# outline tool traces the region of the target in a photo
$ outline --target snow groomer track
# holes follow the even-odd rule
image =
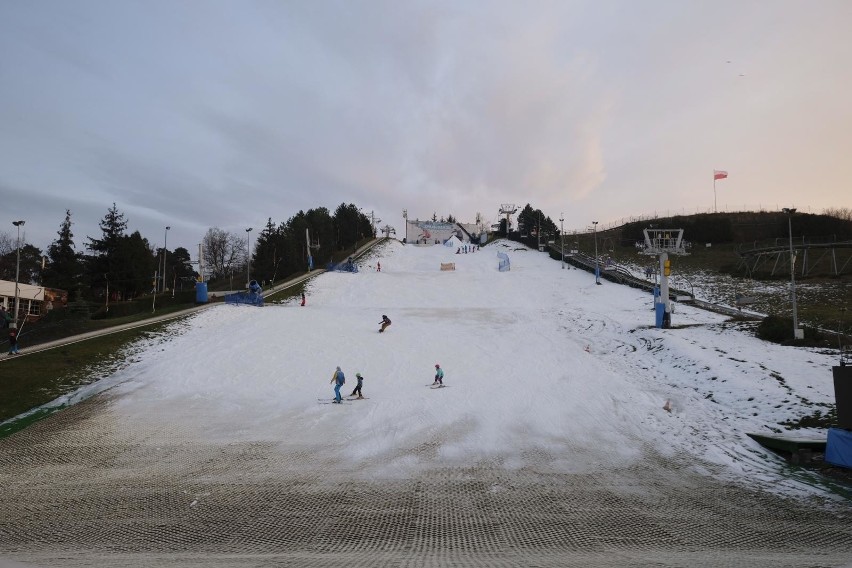
[[[524,467],[509,471],[498,463],[431,469],[407,479],[366,479],[363,471],[345,469],[335,458],[345,442],[323,447],[284,447],[271,443],[238,443],[198,445],[178,430],[115,432],[114,404],[105,396],[79,405],[0,442],[0,508],[0,556],[43,566],[577,566],[838,566],[852,558],[852,525],[846,508],[750,491],[696,475],[683,465],[648,455],[633,468],[622,470],[604,463],[569,474],[550,469],[555,456],[531,452]],[[411,449],[414,454],[427,454],[435,449],[426,443]],[[382,464],[366,464],[372,471]]]

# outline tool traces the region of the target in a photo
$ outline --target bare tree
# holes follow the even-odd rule
[[[0,256],[3,256],[15,250],[16,248],[15,237],[6,232],[0,231]]]
[[[852,208],[843,207],[839,208],[828,208],[823,211],[823,214],[843,220],[848,221],[852,221]]]
[[[234,269],[245,265],[247,257],[246,240],[241,237],[218,228],[219,227],[209,228],[202,241],[203,245],[203,259],[205,266],[210,272],[211,278],[219,278],[226,277]]]

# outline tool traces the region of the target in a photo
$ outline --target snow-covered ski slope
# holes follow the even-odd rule
[[[554,458],[547,467],[568,472],[592,472],[604,467],[628,468],[655,454],[698,471],[778,492],[821,492],[818,481],[805,473],[793,477],[782,461],[745,436],[747,432],[770,433],[781,421],[810,413],[833,400],[830,353],[771,345],[740,331],[722,316],[679,305],[670,330],[655,329],[650,295],[608,282],[596,287],[592,274],[560,266],[546,255],[504,240],[465,255],[443,246],[417,247],[389,241],[360,262],[359,273],[327,273],[310,280],[305,308],[295,302],[258,307],[218,305],[174,327],[168,341],[156,340],[114,379],[121,382],[115,404],[126,429],[155,431],[162,423],[198,442],[257,441],[334,448],[335,459],[347,461],[347,475],[357,472],[371,479],[405,477],[422,468],[486,461],[520,469],[543,453]],[[317,397],[334,396],[330,379],[337,365],[347,374],[342,394],[353,391],[356,371],[365,376],[363,391],[369,400],[342,406],[317,404]],[[446,389],[429,389],[437,362],[444,368]],[[498,250],[509,254],[512,271],[497,272]],[[394,322],[384,334],[377,333],[383,313]],[[440,271],[440,263],[455,262],[456,271]],[[662,410],[666,400],[671,399],[672,413]],[[380,260],[381,273],[371,268]]]

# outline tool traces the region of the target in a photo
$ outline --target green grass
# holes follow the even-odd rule
[[[111,374],[126,364],[124,349],[137,340],[167,324],[159,322],[151,325],[97,337],[30,355],[25,354],[7,359],[0,363],[3,373],[3,379],[0,383],[0,423],[68,394]],[[0,430],[0,436],[4,431],[20,429],[11,424]],[[32,417],[24,420],[25,425],[32,422]]]

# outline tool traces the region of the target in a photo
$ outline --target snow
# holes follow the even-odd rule
[[[291,445],[321,445],[330,439],[351,441],[337,458],[357,463],[370,476],[391,478],[440,463],[498,460],[505,468],[523,468],[530,452],[543,451],[563,458],[551,467],[580,471],[640,461],[648,454],[690,456],[696,470],[753,485],[819,491],[801,478],[793,479],[781,460],[745,436],[747,432],[770,434],[782,421],[812,413],[833,401],[832,354],[805,348],[783,347],[762,342],[717,314],[678,304],[669,330],[655,329],[650,294],[608,282],[596,287],[593,274],[561,266],[546,255],[504,240],[463,255],[441,245],[421,247],[390,241],[359,262],[359,273],[325,273],[309,281],[305,308],[295,300],[263,307],[216,305],[169,327],[167,336],[137,346],[132,363],[108,378],[126,428],[144,428],[146,424],[169,423],[192,443],[256,440]],[[368,399],[341,405],[317,404],[333,396],[331,377],[337,365],[346,373],[345,395],[354,389],[356,371],[364,376],[363,393]],[[436,362],[442,364],[447,388],[430,390]],[[512,270],[498,273],[497,251],[509,254]],[[377,333],[382,313],[394,321],[384,334]],[[398,450],[427,444],[433,451],[418,454]],[[456,271],[440,271],[440,262],[455,262]],[[824,438],[825,431],[810,430],[807,435]],[[381,273],[369,268],[380,260]],[[670,399],[672,412],[662,409]]]

